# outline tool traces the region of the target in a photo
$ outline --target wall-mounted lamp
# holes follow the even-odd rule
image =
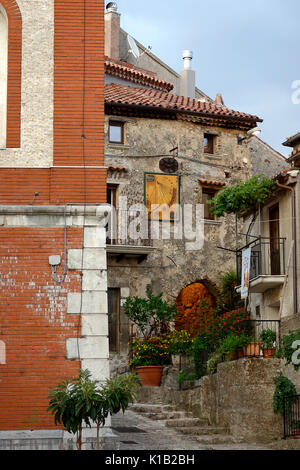
[[[252,137],[255,136],[259,136],[261,133],[261,129],[258,127],[256,127],[248,131],[246,136],[244,137],[242,137],[238,136],[238,145],[241,145],[243,141],[248,140]]]

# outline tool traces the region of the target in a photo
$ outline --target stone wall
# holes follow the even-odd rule
[[[273,411],[273,397],[275,386],[273,379],[283,367],[282,361],[278,359],[271,360],[259,359],[244,359],[218,365],[217,373],[211,376],[206,376],[199,381],[196,388],[184,391],[179,391],[165,387],[159,389],[160,398],[166,402],[175,404],[181,409],[192,412],[195,417],[208,419],[211,425],[225,426],[237,442],[269,442],[276,438],[283,438],[283,420],[281,415],[275,415]],[[151,401],[152,391],[143,388],[140,394],[140,401]]]
[[[256,175],[263,174],[269,178],[273,178],[279,174],[282,171],[290,168],[290,164],[287,161],[283,155],[273,149],[267,144],[257,137],[253,137],[249,142],[249,147],[251,151],[251,155],[254,174]]]
[[[109,167],[118,165],[127,168],[127,173],[115,172],[108,175],[108,184],[117,185],[117,199],[127,196],[129,208],[131,204],[144,204],[144,172],[161,173],[159,167],[160,155],[165,155],[178,144],[180,187],[180,204],[202,204],[202,188],[199,182],[200,178],[221,181],[230,185],[251,176],[251,159],[247,146],[237,146],[238,131],[218,128],[209,129],[218,133],[215,155],[208,155],[203,153],[203,134],[206,129],[192,122],[139,118],[126,120],[125,125],[125,145],[112,145],[108,143],[107,137],[109,116],[106,116],[106,153],[105,162]],[[108,287],[128,288],[128,295],[144,297],[150,287],[156,295],[162,291],[169,302],[174,302],[184,287],[196,282],[203,282],[213,295],[217,294],[221,276],[227,271],[235,269],[235,254],[216,248],[217,246],[235,249],[235,218],[230,216],[213,221],[206,220],[204,226],[204,247],[197,251],[189,251],[184,240],[153,240],[153,250],[142,263],[138,264],[136,260],[128,257],[119,260],[112,256],[108,256]],[[171,222],[171,234],[175,228],[177,222]],[[126,320],[121,313],[121,324],[125,325]],[[160,227],[166,227],[161,222]],[[126,340],[123,334],[125,345]]]

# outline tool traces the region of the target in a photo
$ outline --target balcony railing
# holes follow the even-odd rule
[[[276,276],[285,275],[285,238],[272,238],[258,237],[250,243],[237,251],[237,272],[239,279],[241,279],[242,269],[242,254],[244,250],[251,248],[251,258],[250,281],[255,279],[260,276]]]
[[[110,215],[106,230],[107,228],[107,237],[106,242],[108,246],[139,247],[153,247],[153,241],[151,235],[151,221],[148,216],[148,212],[142,211],[138,212],[134,211],[114,210]]]

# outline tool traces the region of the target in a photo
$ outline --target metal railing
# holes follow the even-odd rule
[[[262,275],[285,275],[285,238],[274,238],[258,237],[250,243],[237,251],[237,270],[238,278],[241,279],[242,269],[242,254],[245,249],[251,248],[251,258],[250,281]]]
[[[153,241],[151,235],[151,221],[149,218],[148,212],[142,211],[133,211],[115,210],[109,215],[109,219],[106,228],[107,232],[106,245],[130,246],[141,247],[153,247]]]
[[[300,394],[295,396],[287,397],[284,401],[284,438],[286,439],[292,437],[296,438],[300,438]]]

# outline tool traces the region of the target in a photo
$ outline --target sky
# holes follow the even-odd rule
[[[299,58],[300,34],[299,20],[300,16],[300,0],[212,0],[208,2],[200,0],[116,0],[121,18],[121,27],[145,46],[152,45],[152,52],[179,73],[183,69],[182,51],[186,49],[192,50],[194,54],[193,67],[196,72],[196,83],[199,89],[214,99],[217,93],[222,93],[225,104],[229,108],[256,115],[263,119],[261,138],[278,151],[287,156],[291,150],[281,145],[286,138],[300,131],[300,90],[300,62]],[[292,97],[296,94],[299,99],[293,102]],[[292,84],[298,88],[293,89]]]

